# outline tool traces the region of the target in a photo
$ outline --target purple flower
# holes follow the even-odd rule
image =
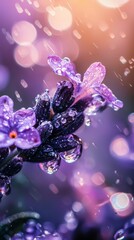
[[[37,130],[33,127],[36,123],[36,119],[34,111],[30,108],[27,109],[23,108],[13,113],[13,103],[12,99],[7,96],[3,96],[1,97],[0,98],[0,148],[3,148],[8,147],[12,145],[16,145],[18,147],[22,149],[27,149],[38,146],[41,142],[39,134]]]
[[[76,72],[73,64],[68,58],[64,58],[62,59],[56,56],[49,56],[48,61],[48,63],[55,73],[59,75],[67,77],[74,85],[75,87],[75,94],[78,99],[78,100],[86,96],[92,95],[93,99],[95,95],[95,99],[96,98],[96,94],[103,98],[104,101],[106,102],[104,103],[115,110],[118,110],[123,107],[123,102],[117,99],[117,98],[107,86],[103,84],[102,83],[104,79],[106,74],[106,70],[104,66],[99,62],[94,62],[96,63],[91,64],[84,74],[83,81],[81,81],[81,75],[77,73]]]
[[[66,57],[62,59],[60,57],[56,56],[49,56],[48,59],[48,63],[55,73],[56,74],[60,76],[64,76],[68,78],[74,82],[79,83],[81,83],[81,76],[80,74],[76,72],[75,65],[71,62],[69,58]]]

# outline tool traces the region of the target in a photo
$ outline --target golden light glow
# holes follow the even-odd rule
[[[102,4],[104,6],[110,8],[118,8],[122,6],[128,2],[130,1],[128,0],[98,0],[98,2]]]

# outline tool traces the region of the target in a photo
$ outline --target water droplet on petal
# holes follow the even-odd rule
[[[87,115],[86,115],[84,120],[85,124],[85,125],[89,127],[91,124],[91,120],[89,116]]]
[[[59,170],[60,162],[60,158],[57,158],[59,159],[48,161],[49,162],[40,163],[39,166],[41,169],[43,171],[49,174],[53,174],[53,173],[57,172],[58,168]]]
[[[80,139],[78,139],[78,145],[73,149],[68,151],[62,152],[60,154],[61,159],[68,163],[72,163],[77,161],[80,157],[82,152],[82,143]]]
[[[103,80],[105,76],[106,72],[106,70],[104,66],[99,62],[94,62],[96,63],[91,64],[87,70],[86,71],[83,78],[83,84],[84,88],[99,87]]]

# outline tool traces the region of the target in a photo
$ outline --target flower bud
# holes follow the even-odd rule
[[[46,141],[51,134],[53,130],[53,127],[50,121],[44,121],[46,122],[42,122],[41,125],[39,125],[37,129],[40,135],[42,143]]]
[[[67,108],[71,106],[74,101],[75,98],[74,98],[73,94],[74,88],[72,83],[68,81],[61,81],[58,85],[57,90],[53,98],[52,106],[55,113],[62,112],[66,110]]]
[[[23,161],[21,157],[15,157],[9,162],[10,163],[6,165],[2,171],[2,175],[3,174],[7,176],[11,176],[15,175],[21,170],[23,165]]]
[[[47,144],[43,145],[41,144],[38,148],[34,155],[34,157],[30,159],[30,162],[35,162],[37,163],[46,162],[57,158],[58,156],[57,152],[49,145],[45,145]]]
[[[52,139],[51,138],[50,143],[53,148],[59,152],[62,152],[70,150],[76,147],[78,143],[78,136],[76,139],[76,136],[72,134],[71,134],[64,136],[60,136]]]
[[[37,96],[36,99],[36,104],[34,108],[36,116],[36,125],[37,125],[42,122],[48,119],[49,118],[50,108],[50,98],[47,90],[42,94]]]
[[[64,112],[60,114],[55,115],[53,119],[52,118],[52,123],[54,128],[53,131],[54,135],[65,135],[70,134],[74,132],[83,124],[84,120],[84,114],[80,112],[80,113],[74,108],[69,108]]]

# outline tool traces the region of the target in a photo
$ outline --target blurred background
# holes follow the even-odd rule
[[[102,226],[104,232],[108,232],[109,239],[116,230],[121,227],[125,221],[133,216],[134,209],[133,196],[134,188],[133,184],[134,178],[134,134],[133,130],[134,118],[132,115],[128,122],[128,115],[134,111],[133,103],[134,97],[134,86],[133,82],[134,72],[134,54],[133,47],[134,37],[133,33],[134,19],[133,14],[134,4],[133,0],[85,0],[81,1],[77,0],[5,0],[0,2],[0,94],[8,95],[15,101],[15,109],[32,106],[34,105],[34,99],[36,95],[42,93],[46,88],[50,89],[50,94],[52,97],[56,88],[56,83],[63,78],[57,77],[47,65],[47,57],[53,54],[63,57],[68,57],[74,62],[79,73],[83,74],[91,63],[98,61],[102,62],[106,66],[107,74],[104,82],[108,87],[112,89],[116,96],[124,102],[124,108],[115,113],[111,108],[91,118],[92,122],[90,127],[85,125],[76,133],[82,138],[83,144],[83,153],[81,159],[72,164],[62,163],[59,171],[53,175],[48,175],[41,170],[38,165],[25,163],[23,171],[14,178],[12,184],[12,191],[11,195],[3,200],[0,207],[0,218],[2,219],[14,213],[22,211],[36,211],[41,215],[42,221],[51,221],[57,226],[64,221],[65,213],[71,209],[77,212],[83,207],[85,212],[84,219],[85,222],[98,224]]]

